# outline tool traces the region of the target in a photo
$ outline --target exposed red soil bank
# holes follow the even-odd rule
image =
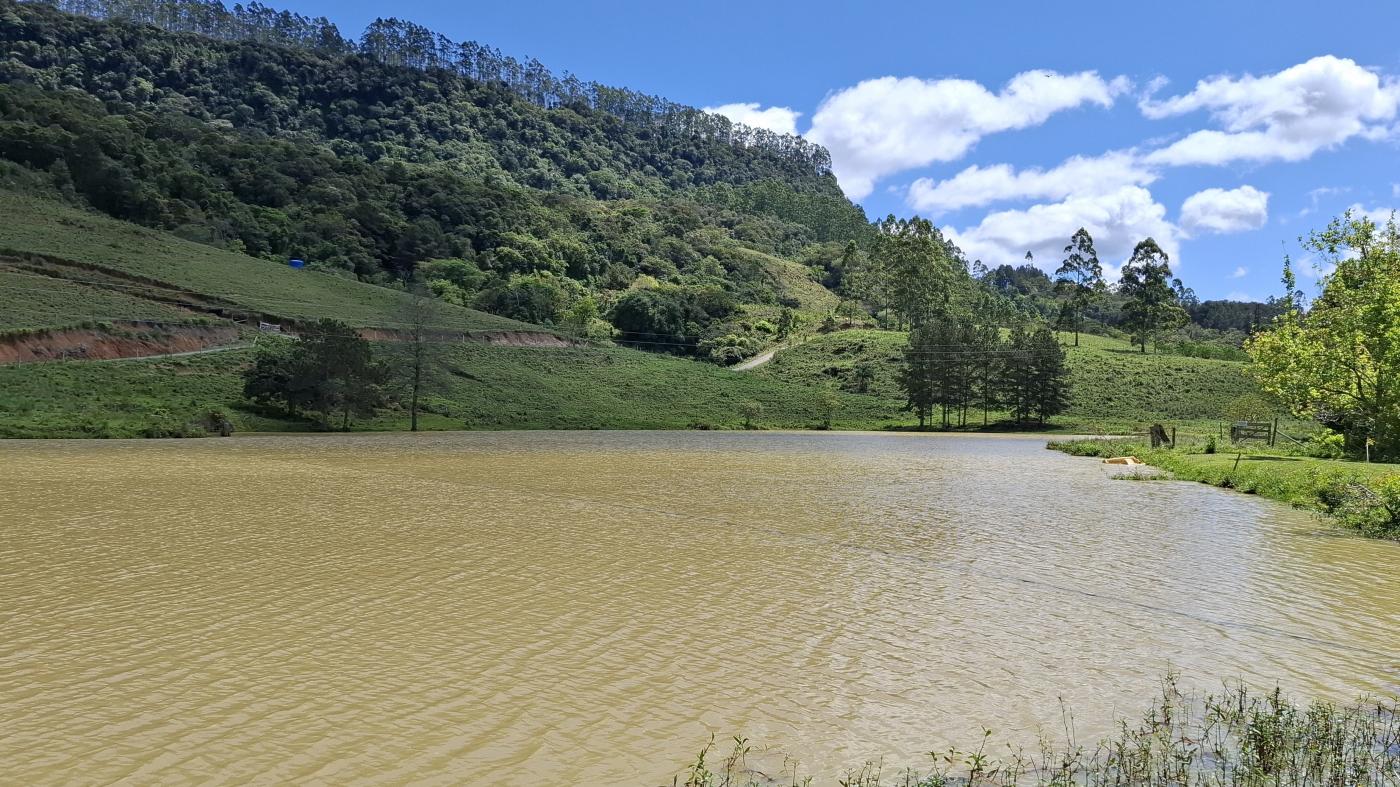
[[[195,351],[237,342],[239,336],[237,328],[231,325],[192,325],[137,323],[112,323],[110,329],[88,328],[55,329],[0,337],[0,364],[64,359],[105,360]]]
[[[475,333],[470,336],[473,340],[495,345],[521,347],[538,347],[559,348],[579,346],[579,342],[553,334],[544,332],[518,331],[493,331]]]

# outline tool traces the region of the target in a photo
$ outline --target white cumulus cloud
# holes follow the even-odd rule
[[[826,97],[814,114],[807,138],[827,147],[832,156],[833,168],[845,193],[855,200],[869,195],[880,177],[920,166],[961,158],[985,135],[1040,125],[1057,112],[1088,104],[1107,107],[1131,85],[1122,77],[1107,82],[1095,72],[1068,74],[1039,70],[1017,74],[997,93],[974,81],[953,78],[929,80],[888,76],[864,81]]]
[[[787,107],[776,106],[764,108],[756,102],[724,104],[720,106],[703,108],[704,112],[722,115],[735,122],[784,134],[797,134],[796,123],[802,113]]]
[[[1124,186],[1149,184],[1157,180],[1157,174],[1145,167],[1133,153],[1126,151],[1112,151],[1096,157],[1075,156],[1050,169],[1030,168],[1018,170],[1007,164],[997,164],[985,167],[974,165],[941,182],[921,177],[910,186],[906,202],[915,209],[936,215],[942,212],[1007,200],[1034,199],[1062,200],[1068,197],[1112,192]]]
[[[1245,277],[1248,273],[1248,269],[1243,266],[1238,266],[1230,277],[1236,279]]]
[[[1221,128],[1200,130],[1148,155],[1148,163],[1177,166],[1199,164],[1217,165],[1233,161],[1304,160],[1320,149],[1334,147],[1356,136],[1377,140],[1395,132],[1388,125],[1400,111],[1400,84],[1347,59],[1326,54],[1267,76],[1219,76],[1199,81],[1191,92],[1160,101],[1145,97],[1138,106],[1146,117],[1158,119],[1205,110]]]
[[[1229,233],[1261,228],[1267,223],[1269,194],[1246,184],[1233,190],[1209,188],[1191,195],[1185,199],[1181,207],[1179,225],[1188,234],[1217,233]]]
[[[963,250],[969,259],[978,260],[991,267],[1001,264],[1021,264],[1026,250],[1033,252],[1037,265],[1048,271],[1058,267],[1064,256],[1064,248],[1075,231],[1082,226],[1092,235],[1098,255],[1105,265],[1105,278],[1111,281],[1116,278],[1116,268],[1131,255],[1133,247],[1146,237],[1153,237],[1175,263],[1178,249],[1176,228],[1166,219],[1166,208],[1155,200],[1148,190],[1139,186],[1125,186],[1105,194],[1072,197],[1056,203],[1034,205],[1024,210],[1008,210],[990,213],[978,224],[961,230],[945,227],[944,232]]]
[[[1377,207],[1367,208],[1359,203],[1355,203],[1347,208],[1355,218],[1367,218],[1377,225],[1382,227],[1388,223],[1393,215],[1400,224],[1400,213],[1393,208],[1387,207]]]

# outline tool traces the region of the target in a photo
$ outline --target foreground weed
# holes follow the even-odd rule
[[[953,749],[931,753],[932,765],[926,771],[904,770],[887,781],[880,763],[869,763],[835,780],[842,787],[1317,787],[1400,787],[1400,707],[1395,700],[1362,700],[1344,707],[1320,701],[1305,705],[1293,702],[1278,689],[1260,694],[1239,683],[1227,683],[1218,691],[1200,696],[1182,691],[1175,673],[1163,679],[1160,694],[1138,721],[1120,720],[1114,733],[1087,750],[1075,741],[1072,719],[1066,710],[1063,743],[1043,741],[1035,754],[1014,751],[999,759],[986,754],[993,733],[984,729],[981,745],[971,753]],[[788,773],[773,777],[748,768],[744,758],[752,750],[746,739],[736,737],[734,751],[712,771],[706,764],[714,745],[712,740],[688,771],[682,787],[773,787],[811,785],[811,778]]]

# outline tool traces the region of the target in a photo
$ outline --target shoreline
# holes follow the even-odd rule
[[[1190,445],[1182,449],[1154,449],[1134,440],[1103,438],[1048,440],[1046,448],[1075,456],[1101,459],[1130,455],[1167,474],[1159,479],[1191,481],[1278,501],[1299,509],[1311,511],[1365,536],[1400,541],[1400,464],[1283,455],[1276,453],[1253,453],[1241,450],[1212,453],[1192,453]]]
[[[35,436],[31,437],[0,437],[0,444],[42,442],[64,443],[80,441],[124,443],[173,442],[280,437],[319,437],[385,435],[503,434],[508,433],[685,433],[764,434],[830,434],[884,436],[966,436],[1046,439],[1047,443],[1061,441],[1114,440],[1132,438],[1131,434],[1113,434],[1101,435],[1088,431],[1061,431],[1057,428],[1033,431],[1009,429],[950,429],[946,430],[890,429],[876,429],[857,426],[822,429],[783,427],[749,429],[737,428],[704,429],[653,427],[623,428],[557,428],[421,429],[416,432],[404,429],[300,430],[251,430],[235,432],[225,439],[216,434],[156,437]]]

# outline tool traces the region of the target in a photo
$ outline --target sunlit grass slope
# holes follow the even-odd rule
[[[189,320],[194,315],[172,306],[140,298],[118,291],[100,289],[77,283],[61,281],[27,272],[0,267],[0,333],[15,331],[72,326],[93,321],[144,320],[176,322]]]
[[[742,375],[712,365],[622,348],[543,349],[462,344],[443,348],[422,421],[426,429],[525,429],[740,428],[742,403],[757,402],[763,409],[755,424],[764,428],[804,428],[821,425],[827,411],[824,391],[800,385]],[[307,429],[310,424],[248,409],[241,400],[241,369],[251,360],[251,351],[239,350],[196,356],[130,361],[66,361],[0,366],[0,437],[113,437],[174,436],[191,431],[186,426],[213,410],[223,410],[241,431]],[[833,414],[835,427],[878,429],[901,422],[903,416],[879,399],[840,394]],[[374,419],[356,424],[357,429],[406,429],[408,418],[401,410],[389,410]]]
[[[359,326],[389,327],[402,322],[406,294],[325,273],[303,270],[183,240],[174,236],[36,198],[0,191],[0,254],[38,254],[107,269],[131,276],[154,280],[271,315],[297,320],[331,317]],[[522,322],[435,302],[433,323],[438,327],[457,330],[537,329]],[[107,304],[92,302],[90,307],[95,313]],[[77,308],[65,307],[68,313],[86,308],[79,303]]]

